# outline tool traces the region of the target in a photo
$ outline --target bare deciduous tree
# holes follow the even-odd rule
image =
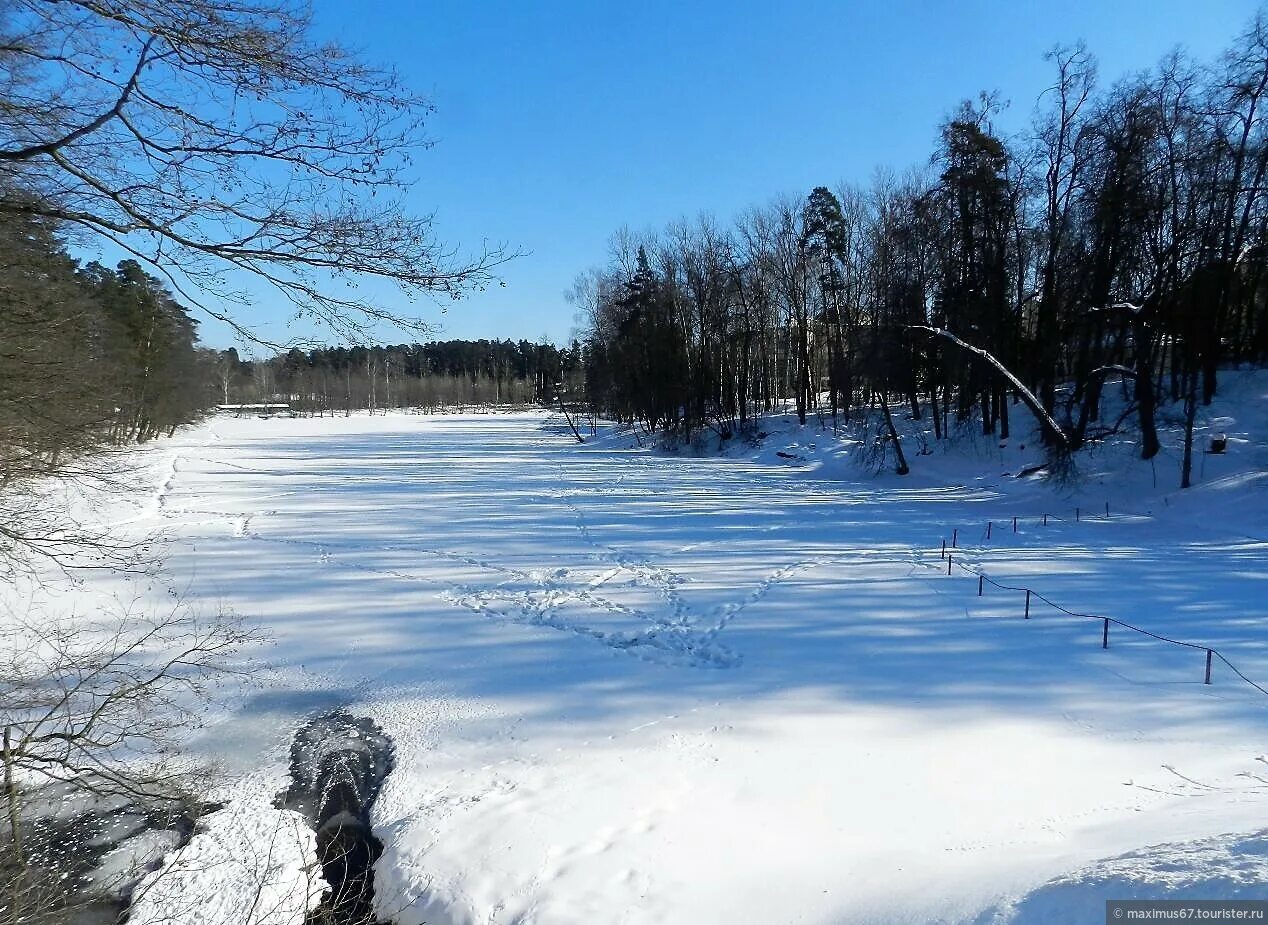
[[[455,297],[470,287],[485,285],[506,254],[497,248],[462,259],[435,237],[431,215],[412,216],[402,202],[412,153],[427,145],[419,131],[430,104],[404,87],[394,72],[367,64],[341,45],[317,41],[308,7],[293,0],[0,0],[0,212],[43,215],[113,242],[166,276],[180,295],[242,331],[250,326],[210,303],[245,299],[226,272],[235,268],[264,279],[295,304],[297,314],[323,322],[343,335],[359,335],[384,320],[418,330],[423,322],[387,308],[343,284],[371,277],[397,284],[407,297],[429,293]]]
[[[158,617],[128,613],[107,622],[33,615],[25,619],[9,619],[0,630],[0,762],[3,770],[4,836],[0,840],[0,868],[21,873],[25,869],[23,796],[50,784],[65,784],[77,791],[149,803],[184,799],[192,771],[175,757],[175,750],[196,724],[214,684],[236,673],[232,659],[251,636],[234,621],[219,617],[204,619],[180,609]],[[4,921],[21,921],[23,899],[33,892],[29,877],[13,875]]]

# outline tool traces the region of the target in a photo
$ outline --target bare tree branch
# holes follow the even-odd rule
[[[412,215],[406,204],[415,153],[429,146],[421,125],[432,106],[403,86],[394,71],[369,65],[341,46],[314,40],[310,10],[297,0],[3,0],[0,46],[0,212],[47,217],[124,246],[165,278],[180,280],[189,300],[220,320],[234,316],[217,306],[248,301],[232,282],[234,272],[262,278],[294,305],[298,317],[312,318],[346,336],[360,336],[384,322],[420,334],[427,325],[412,313],[354,292],[357,279],[394,283],[406,303],[420,296],[456,297],[494,282],[496,267],[514,255],[498,245],[466,257],[437,241],[433,215]],[[251,323],[234,317],[238,332],[251,336]]]

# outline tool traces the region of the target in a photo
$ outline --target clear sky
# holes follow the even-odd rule
[[[504,268],[505,286],[441,308],[420,308],[442,327],[441,336],[565,340],[576,324],[562,294],[580,270],[603,261],[608,237],[618,226],[653,227],[704,211],[726,219],[779,193],[807,194],[815,185],[868,180],[878,165],[902,169],[928,160],[940,121],[964,98],[994,89],[1013,104],[998,124],[1008,131],[1024,125],[1052,73],[1042,54],[1056,43],[1084,39],[1099,59],[1103,83],[1149,66],[1178,44],[1207,60],[1229,45],[1257,8],[1255,0],[988,0],[791,2],[443,2],[314,0],[319,30],[395,66],[438,107],[427,132],[437,146],[416,158],[415,209],[435,212],[439,234],[449,243],[477,249],[485,239],[529,252]],[[255,321],[283,338],[284,307],[265,301],[251,309]],[[205,323],[204,341],[226,347],[232,338],[212,323]]]

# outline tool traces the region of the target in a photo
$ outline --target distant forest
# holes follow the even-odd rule
[[[973,419],[986,434],[1010,435],[1010,406],[1027,402],[1051,446],[1069,451],[1128,424],[1139,430],[1142,457],[1158,453],[1157,410],[1162,402],[1181,402],[1190,435],[1197,405],[1212,400],[1220,366],[1268,358],[1268,26],[1262,14],[1211,64],[1173,52],[1152,69],[1102,87],[1093,55],[1080,44],[1050,53],[1052,84],[1039,98],[1029,129],[1009,137],[995,129],[1002,102],[991,94],[961,105],[942,125],[928,166],[902,175],[880,172],[870,186],[817,187],[804,198],[781,197],[726,224],[709,217],[674,223],[661,233],[617,233],[606,265],[581,275],[570,295],[589,320],[582,347],[589,401],[602,414],[683,435],[707,428],[726,437],[787,399],[803,421],[816,411],[838,421],[875,408],[877,420],[899,413],[931,422],[936,439]],[[1107,418],[1101,398],[1110,386],[1124,391],[1128,414]]]
[[[506,341],[458,341],[383,347],[295,349],[266,360],[241,360],[236,350],[215,351],[198,345],[196,321],[165,284],[132,259],[111,268],[95,262],[83,264],[71,257],[55,223],[41,218],[4,213],[0,222],[0,257],[7,271],[0,279],[0,487],[12,488],[30,478],[64,472],[73,460],[105,446],[124,446],[166,434],[224,403],[286,402],[296,411],[310,413],[449,405],[556,401],[559,391],[581,394],[581,347]]]
[[[577,342],[564,349],[548,343],[493,341],[481,339],[392,346],[323,347],[307,350],[297,348],[263,361],[242,360],[234,349],[221,352],[216,361],[216,385],[222,403],[250,403],[285,400],[295,411],[318,414],[395,408],[448,406],[470,404],[519,404],[555,401],[559,391],[579,394],[582,368],[581,345]]]
[[[67,472],[75,460],[105,447],[146,441],[195,420],[220,404],[283,401],[299,412],[313,413],[406,407],[557,401],[559,391],[581,394],[581,347],[485,340],[374,347],[295,349],[266,360],[241,360],[236,350],[215,351],[198,345],[196,320],[165,284],[132,259],[110,268],[96,262],[80,263],[71,256],[55,222],[6,212],[0,220],[0,257],[7,271],[0,278],[0,487],[12,489],[32,478]]]

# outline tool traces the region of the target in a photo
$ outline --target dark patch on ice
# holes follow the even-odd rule
[[[114,925],[122,920],[130,904],[134,888],[145,874],[159,867],[166,852],[184,846],[192,836],[199,818],[221,807],[217,804],[167,800],[146,801],[119,796],[99,796],[85,800],[73,786],[55,784],[27,794],[27,815],[22,824],[23,853],[36,893],[47,885],[34,921],[54,921],[71,925]],[[126,865],[104,880],[98,872],[106,857],[148,831],[168,836],[167,846],[153,852],[151,858],[138,857],[139,865]],[[14,871],[3,870],[4,881],[9,883]],[[11,855],[5,852],[5,861],[12,861]]]
[[[382,844],[372,833],[369,815],[386,777],[394,767],[394,747],[389,737],[369,718],[355,717],[343,710],[334,710],[316,716],[297,731],[290,753],[291,785],[281,801],[283,806],[305,815],[316,832],[317,852],[330,891],[308,921],[315,923],[342,923],[362,925],[373,922],[373,866],[382,853]]]

